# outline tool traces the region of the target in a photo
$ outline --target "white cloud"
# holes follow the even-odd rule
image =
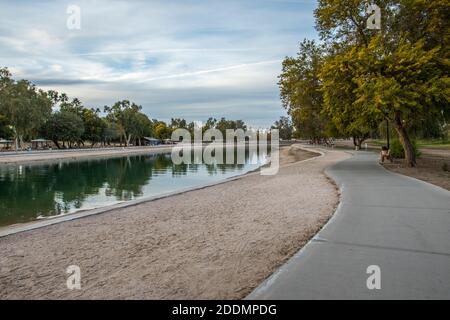
[[[0,23],[0,62],[11,69],[15,76],[31,79],[46,88],[52,88],[80,98],[88,105],[104,106],[124,97],[133,100],[151,112],[152,117],[182,116],[175,113],[181,112],[185,115],[206,118],[209,114],[239,117],[258,126],[269,125],[280,115],[284,113],[278,100],[277,76],[281,69],[281,60],[287,55],[296,54],[298,42],[305,37],[316,37],[313,27],[313,13],[314,1],[253,1],[249,0],[213,1],[125,1],[85,0],[76,2],[50,1],[37,2],[31,1],[10,2],[2,1],[0,5],[2,16]],[[74,3],[81,7],[81,30],[67,30],[66,25],[66,6]],[[265,109],[245,108],[249,105],[260,105]],[[209,104],[208,109],[202,108],[203,104]]]

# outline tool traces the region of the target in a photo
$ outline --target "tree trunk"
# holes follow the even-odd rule
[[[355,148],[355,150],[361,150],[361,146],[362,142],[360,138],[355,136],[353,137],[353,141]]]
[[[127,139],[126,137],[126,146],[128,147],[130,144],[132,136],[130,133]]]
[[[360,148],[362,148],[362,143],[368,139],[369,138],[369,134],[365,134],[360,138],[358,139],[358,143]]]
[[[358,145],[361,150],[362,148],[362,143],[367,139],[364,137],[360,138],[358,138]]]
[[[362,146],[362,143],[368,139],[369,137],[369,135],[367,134],[363,134],[363,136],[353,136],[353,142],[356,150],[361,150]]]
[[[21,135],[19,135],[19,146],[22,151],[24,143],[23,140],[23,136]]]
[[[408,167],[415,167],[416,165],[416,156],[411,141],[403,124],[401,117],[401,112],[396,110],[394,122],[395,128],[399,136],[400,141],[403,147],[405,153],[405,157],[406,163]]]
[[[61,149],[61,147],[57,139],[53,139],[55,140],[52,140],[55,145],[57,148],[57,149]]]

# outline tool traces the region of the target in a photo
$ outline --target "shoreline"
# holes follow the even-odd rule
[[[176,146],[176,144],[174,145],[143,146],[131,147],[117,147],[99,148],[67,149],[42,150],[24,151],[14,151],[0,152],[0,165],[30,164],[50,161],[71,160],[75,160],[93,158],[105,158],[126,156],[130,155],[167,153],[172,151],[172,148]],[[282,142],[279,146],[280,148],[293,145],[295,142]],[[203,148],[207,145],[203,142],[202,147]],[[193,148],[197,148],[200,146],[193,145]],[[228,144],[224,144],[224,147],[228,147]],[[244,146],[248,146],[247,142]]]
[[[83,159],[122,156],[144,154],[154,154],[171,152],[173,145],[165,145],[161,146],[134,147],[120,148],[111,148],[79,149],[40,151],[34,151],[28,152],[24,151],[0,154],[0,165],[7,165],[35,163],[50,161],[69,160],[76,160]]]
[[[171,152],[173,147],[178,145],[161,145],[159,146],[124,147],[104,148],[82,149],[47,150],[36,150],[28,152],[24,151],[0,152],[0,165],[33,164],[41,162],[47,162],[65,160],[76,160],[94,158],[106,158],[119,157],[144,154],[154,154],[167,153]],[[294,142],[290,142],[287,144],[282,143],[278,146],[281,148],[295,144]],[[192,148],[197,148],[200,146],[192,145]],[[203,142],[202,147],[203,148],[207,145]],[[224,144],[224,147],[231,147],[227,144]],[[248,146],[247,142],[244,146]]]
[[[138,199],[120,202],[115,204],[89,209],[76,211],[76,212],[47,217],[47,218],[4,226],[0,226],[0,238],[19,233],[42,228],[56,224],[105,213],[111,211],[135,206],[141,204],[178,195],[193,191],[200,190],[210,187],[233,181],[252,175],[259,174],[260,169],[268,164],[266,164],[247,172],[231,177],[225,178],[221,180],[181,189],[175,191],[164,193],[159,195],[144,197]],[[299,149],[308,152],[317,154],[309,158],[294,162],[289,164],[307,161],[324,155],[319,151],[310,151],[302,147],[296,146]],[[54,159],[48,161],[72,160],[70,159]],[[280,148],[280,152],[287,147],[283,147]],[[285,162],[284,165],[290,165]]]
[[[257,173],[244,175],[217,185],[119,209],[111,210],[107,213],[78,219],[8,236],[0,239],[2,277],[0,281],[0,297],[7,299],[19,298],[92,299],[242,299],[304,245],[331,217],[339,200],[336,188],[324,175],[323,170],[330,165],[350,156],[340,151],[327,151],[321,156],[310,158],[309,151],[293,151],[305,161],[295,162],[286,161],[287,153],[283,151],[279,174],[272,176],[262,176]],[[73,264],[79,265],[82,271],[82,290],[70,291],[65,286],[66,281],[65,268]]]

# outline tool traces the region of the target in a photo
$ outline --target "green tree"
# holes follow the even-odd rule
[[[361,70],[359,77],[355,79],[358,84],[357,94],[359,98],[354,104],[368,112],[377,112],[393,123],[395,129],[404,148],[406,161],[409,166],[416,166],[416,155],[408,131],[412,124],[416,114],[437,114],[440,106],[444,105],[448,106],[450,95],[450,80],[443,70],[438,67],[438,49],[425,50],[423,40],[413,43],[405,39],[401,39],[395,49],[385,47],[382,37],[374,37],[371,41],[368,48],[359,52],[357,61]]]
[[[341,74],[351,74],[351,81],[344,81],[356,87],[352,92],[356,98],[348,107],[356,117],[351,117],[351,122],[364,124],[371,120],[383,117],[392,123],[404,148],[406,161],[409,166],[416,166],[416,161],[412,143],[408,133],[419,113],[428,118],[439,113],[447,115],[449,90],[448,75],[448,17],[450,5],[449,1],[396,0],[374,1],[381,8],[382,18],[382,30],[370,30],[365,26],[369,14],[366,10],[366,0],[320,0],[316,12],[316,26],[322,38],[328,45],[328,53],[335,57],[342,56],[347,65],[341,64]],[[338,68],[329,67],[324,73],[329,76]],[[333,81],[329,79],[328,89],[339,84],[337,80]],[[336,118],[343,118],[351,113],[332,114]],[[332,99],[337,96],[331,92],[329,104],[337,103]]]
[[[218,129],[222,133],[224,140],[226,136],[226,130],[229,129],[237,130],[238,129],[247,130],[247,126],[243,120],[227,120],[226,118],[222,117],[219,121],[216,121],[216,119],[209,118],[207,122],[208,127],[213,124],[214,124],[214,128]]]
[[[52,103],[47,93],[42,90],[38,89],[32,84],[26,80],[15,81],[10,78],[10,74],[7,69],[1,69],[0,74],[0,86],[1,92],[0,113],[6,118],[12,129],[15,142],[15,150],[21,148],[25,137],[29,137],[35,134],[49,116],[51,112]]]
[[[187,123],[185,119],[177,118],[172,118],[171,121],[170,125],[169,125],[171,129],[175,129],[182,128],[187,129]]]
[[[286,108],[293,121],[298,136],[318,140],[324,138],[328,135],[329,120],[322,111],[323,103],[323,94],[321,90],[321,80],[319,77],[319,73],[324,57],[324,52],[322,47],[314,42],[305,39],[300,45],[297,57],[288,57],[283,61],[282,72],[279,79],[280,94],[283,106]]]
[[[60,102],[60,103],[59,107],[61,112],[70,112],[75,114],[81,118],[82,118],[85,111],[86,110],[82,103],[78,98],[74,98],[69,102],[67,95],[63,94],[61,94],[59,98]]]
[[[358,99],[356,92],[358,86],[357,79],[360,75],[355,60],[358,53],[357,46],[341,52],[338,54],[329,54],[322,66],[320,70],[321,86],[321,90],[323,94],[323,111],[331,120],[333,125],[338,131],[340,136],[348,137],[352,137],[355,146],[361,148],[362,143],[369,138],[371,133],[376,131],[382,118],[382,116],[378,110],[367,108],[360,104],[354,104]]]
[[[274,129],[278,129],[279,131],[279,137],[284,140],[289,140],[292,138],[293,130],[294,129],[292,123],[289,118],[289,117],[282,116],[279,120],[275,121],[274,125],[270,128]]]
[[[8,121],[6,117],[0,114],[0,138],[7,139],[13,138],[13,132],[9,125]]]
[[[135,103],[132,103],[128,100],[117,101],[112,107],[104,106],[104,112],[108,113],[107,117],[109,121],[115,123],[119,132],[120,132],[121,142],[122,144],[122,138],[125,143],[125,147],[129,145],[133,136],[133,128],[136,122],[136,114],[143,108]]]
[[[80,140],[86,141],[86,140],[91,142],[91,147],[100,142],[104,140],[105,135],[105,131],[107,127],[107,122],[99,116],[100,110],[98,109],[83,109],[81,113],[81,118],[83,122],[84,132]]]
[[[153,133],[153,125],[151,121],[145,114],[139,112],[134,115],[133,120],[134,118],[134,123],[130,130],[136,141],[137,146],[138,145],[142,145],[141,139],[145,137],[150,137]]]
[[[8,94],[8,90],[10,89],[12,83],[11,76],[10,72],[5,68],[0,68],[0,138],[8,139],[13,138],[13,132],[10,126],[9,120],[5,115],[7,111],[6,99]]]
[[[111,122],[104,118],[102,118],[102,122],[103,121],[105,125],[105,129],[103,133],[103,139],[104,143],[110,145],[111,143],[112,142],[117,140],[121,138],[121,134],[116,124]]]
[[[48,139],[52,140],[59,150],[60,149],[66,147],[65,143],[67,142],[69,148],[80,141],[82,136],[84,132],[84,127],[83,122],[81,118],[75,114],[71,112],[60,112],[60,111],[52,114],[41,130],[42,134]],[[60,142],[64,142],[61,147]]]
[[[155,137],[162,140],[165,139],[170,139],[171,137],[172,131],[164,122],[160,121],[156,124],[154,131]]]

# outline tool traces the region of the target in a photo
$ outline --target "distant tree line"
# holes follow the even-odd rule
[[[372,1],[381,9],[381,30],[368,28],[367,24],[373,13],[367,10],[367,0],[319,0],[315,12],[316,26],[321,38],[321,43],[305,39],[300,45],[298,55],[284,60],[279,82],[282,101],[293,121],[296,135],[316,140],[332,137],[352,137],[356,146],[361,146],[364,140],[386,129],[387,124],[394,130],[403,147],[408,165],[415,166],[416,162],[412,138],[417,137],[431,138],[444,136],[447,132],[450,115],[449,99],[450,93],[449,66],[450,2],[446,0],[376,0]]]
[[[272,129],[277,129],[279,133],[279,138],[283,140],[289,140],[293,137],[294,131],[294,127],[292,122],[289,117],[283,116],[278,120],[274,123],[271,128]]]
[[[24,142],[38,137],[53,141],[57,148],[75,148],[84,147],[88,144],[91,148],[97,145],[106,146],[117,142],[121,146],[144,145],[143,137],[153,137],[160,140],[170,139],[173,131],[178,128],[184,128],[190,131],[193,137],[195,122],[188,123],[185,119],[172,118],[170,123],[155,119],[151,119],[142,112],[142,107],[127,100],[118,101],[111,106],[104,106],[103,111],[98,108],[88,108],[77,98],[70,99],[65,93],[59,93],[53,90],[47,91],[41,90],[27,80],[13,80],[8,68],[0,68],[0,138],[14,140],[15,149],[23,149]],[[204,124],[203,129],[215,128],[221,131],[225,137],[225,129],[247,129],[247,125],[241,120],[233,120],[209,118]]]

